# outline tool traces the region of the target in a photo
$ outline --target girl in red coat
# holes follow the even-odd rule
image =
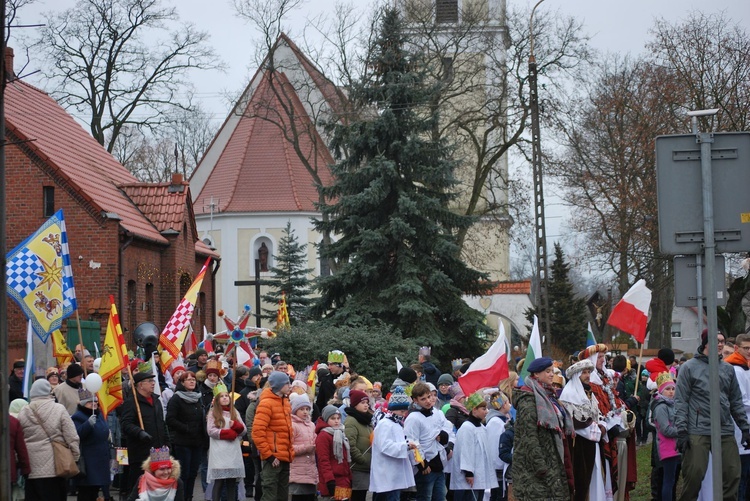
[[[318,464],[319,482],[318,486],[321,496],[340,501],[351,498],[352,477],[350,467],[351,456],[349,444],[345,434],[339,409],[332,405],[328,405],[322,411],[316,426],[316,451]]]

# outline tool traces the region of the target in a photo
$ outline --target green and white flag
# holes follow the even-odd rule
[[[535,315],[532,331],[529,338],[529,342],[523,367],[519,375],[522,385],[528,375],[529,375],[528,368],[532,361],[543,356],[542,354],[541,339],[538,324],[538,319]]]

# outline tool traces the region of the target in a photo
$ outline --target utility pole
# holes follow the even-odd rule
[[[530,108],[532,131],[532,158],[535,216],[535,243],[536,247],[537,279],[536,313],[539,320],[540,334],[548,349],[551,345],[549,318],[548,287],[547,249],[543,189],[543,175],[539,118],[539,109],[537,83],[538,71],[534,53],[534,36],[533,25],[535,9],[545,0],[539,0],[532,10],[530,18],[530,53],[528,66],[529,70]]]
[[[7,293],[0,300],[0,499],[5,500],[11,498],[9,416],[7,410],[9,406],[8,373],[8,350]],[[0,268],[2,272],[2,283],[6,284],[6,228],[6,199],[5,195],[6,179],[5,152],[5,129],[4,96],[7,78],[5,63],[6,39],[6,1],[0,5],[0,18],[2,22],[0,29],[0,48],[2,52],[3,60],[0,66]]]

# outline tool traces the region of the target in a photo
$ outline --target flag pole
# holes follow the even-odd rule
[[[144,424],[138,400],[137,399],[137,390],[135,386],[132,371],[129,364],[127,366],[130,379],[131,383],[132,391],[138,416],[139,422],[141,429],[145,430]]]
[[[638,359],[638,364],[636,368],[636,372],[641,367],[641,363],[643,354],[643,343],[639,343],[640,345],[640,353]],[[637,396],[638,392],[638,388],[640,379],[640,373],[636,374],[636,380],[634,392],[634,396]]]
[[[237,343],[234,343],[234,349],[232,373],[232,379],[230,399],[230,418],[234,416],[234,397],[236,377],[236,372],[237,356],[238,350]]]
[[[83,369],[84,373],[84,379],[87,375],[86,367],[84,361],[84,353],[85,347],[83,343],[82,335],[81,322],[78,310],[76,308],[76,316],[78,333],[79,341],[81,348],[81,358],[80,363]]]

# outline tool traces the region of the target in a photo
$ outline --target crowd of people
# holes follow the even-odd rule
[[[664,348],[641,368],[635,357],[609,356],[607,345],[597,343],[576,353],[566,366],[545,356],[528,362],[519,359],[506,380],[488,381],[486,387],[465,395],[460,380],[471,361],[456,359],[444,374],[431,361],[429,347],[421,348],[415,364],[401,368],[389,385],[366,378],[367,369],[350,366],[344,352],[331,350],[325,362],[299,373],[279,355],[260,351],[254,366],[234,366],[226,356],[199,349],[161,374],[134,361],[123,382],[124,403],[105,419],[82,380],[96,368],[92,357],[80,346],[77,361],[62,368],[51,367],[33,383],[26,401],[19,383],[23,378],[24,361],[15,362],[10,380],[11,466],[15,500],[63,500],[73,492],[80,501],[112,499],[113,486],[124,500],[200,500],[313,501],[320,499],[364,501],[369,492],[376,501],[440,501],[571,500],[626,500],[637,481],[636,446],[652,442],[652,500],[673,500],[678,478],[683,478],[680,500],[711,499],[710,428],[707,334],[705,330],[695,356],[675,362],[674,352]],[[723,499],[746,499],[750,474],[750,335],[739,335],[727,351],[722,333],[717,335],[724,356],[720,364]],[[81,471],[71,478],[59,475],[55,443],[66,446]],[[124,469],[114,458],[115,447],[128,450]]]

